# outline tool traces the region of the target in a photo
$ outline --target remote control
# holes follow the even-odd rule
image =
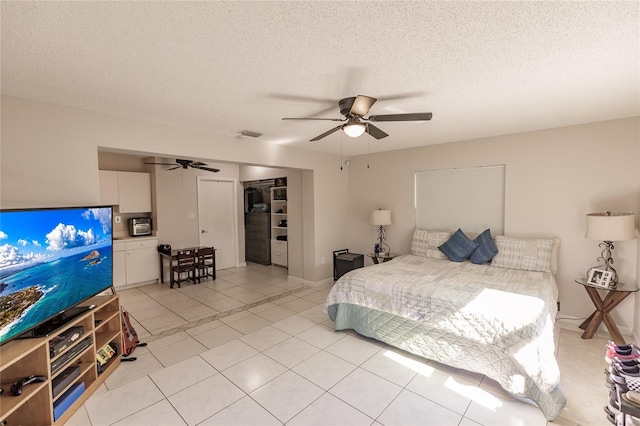
[[[10,389],[13,395],[17,396],[21,395],[24,385],[37,382],[43,382],[46,380],[46,376],[32,375],[19,380],[12,385]]]

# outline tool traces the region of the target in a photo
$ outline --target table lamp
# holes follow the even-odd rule
[[[605,213],[593,213],[587,214],[587,221],[586,238],[603,241],[598,246],[603,248],[601,254],[596,261],[604,263],[589,269],[587,276],[592,269],[600,269],[612,272],[610,284],[614,288],[618,282],[618,278],[616,270],[611,266],[614,262],[611,251],[615,248],[613,242],[618,241],[631,240],[636,238],[635,223],[635,215],[631,213],[614,213],[608,211]]]
[[[391,217],[391,210],[385,210],[379,209],[371,211],[370,216],[370,221],[371,225],[379,226],[378,231],[378,241],[377,246],[380,250],[376,250],[376,254],[380,253],[385,254],[389,254],[390,248],[386,243],[384,226],[392,224]]]

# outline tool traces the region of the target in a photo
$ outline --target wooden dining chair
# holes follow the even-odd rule
[[[181,250],[176,253],[176,262],[172,267],[173,281],[178,284],[179,289],[181,282],[190,281],[196,282],[196,251],[193,249]]]
[[[206,247],[198,249],[197,254],[197,266],[196,264],[197,276],[198,282],[203,278],[211,277],[214,281],[216,278],[215,249],[213,247]]]

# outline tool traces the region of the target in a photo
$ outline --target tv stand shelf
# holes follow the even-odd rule
[[[0,347],[0,375],[4,392],[0,397],[0,424],[57,425],[64,424],[119,365],[122,346],[119,295],[98,295],[88,300],[82,304],[95,307],[73,319],[47,336],[13,340]],[[65,349],[54,356],[50,356],[49,341],[74,326],[82,326],[84,330],[83,334]],[[53,403],[75,384],[84,382],[84,391],[62,415],[54,421]],[[57,395],[53,398],[53,381],[72,365],[80,368],[80,374],[63,388]],[[99,374],[96,362],[96,354],[99,349],[110,343],[118,347],[118,354],[110,359]],[[46,380],[25,385],[20,396],[14,396],[10,390],[11,384],[28,375],[46,376]],[[66,355],[72,355],[64,365],[52,374],[51,362],[59,359]],[[92,343],[84,349],[74,348],[89,337]]]

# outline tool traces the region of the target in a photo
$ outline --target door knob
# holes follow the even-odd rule
[[[203,234],[209,232],[205,230],[201,230],[202,235]]]

